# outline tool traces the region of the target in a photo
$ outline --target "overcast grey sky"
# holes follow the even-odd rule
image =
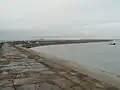
[[[57,33],[66,32],[67,34],[68,30],[70,34],[77,34],[82,33],[87,35],[100,36],[120,36],[120,0],[0,0],[0,26],[1,30],[26,30],[24,29],[31,30],[38,30],[45,33],[49,30],[49,34],[51,32],[59,32]]]

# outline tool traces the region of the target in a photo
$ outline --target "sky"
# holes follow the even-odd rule
[[[34,32],[36,31],[42,34],[42,33],[48,35],[57,35],[66,34],[73,35],[71,34],[78,35],[88,36],[95,37],[119,37],[120,39],[120,0],[0,0],[0,31],[8,31],[15,30],[17,31],[26,30]]]

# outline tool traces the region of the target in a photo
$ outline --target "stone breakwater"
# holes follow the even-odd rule
[[[115,86],[108,83],[102,82],[89,76],[84,73],[77,72],[77,71],[65,66],[63,63],[63,65],[56,61],[57,60],[52,60],[52,58],[49,60],[48,58],[42,57],[37,53],[30,50],[26,48],[24,48],[19,45],[14,47],[6,43],[2,46],[2,47],[0,51],[1,52],[0,59],[0,90],[41,90],[120,90],[118,86],[118,88]]]
[[[80,43],[86,43],[99,42],[107,42],[112,40],[110,39],[106,40],[108,39],[81,39],[79,40],[30,40],[16,41],[7,41],[4,43],[9,43],[11,45],[23,44],[23,46],[28,48],[33,47],[39,46],[50,45],[64,44]],[[1,42],[0,44],[1,46]]]

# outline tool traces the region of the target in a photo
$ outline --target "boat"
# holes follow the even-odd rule
[[[116,45],[115,39],[112,43],[109,44],[111,45]]]

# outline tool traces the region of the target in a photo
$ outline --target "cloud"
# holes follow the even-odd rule
[[[92,34],[96,34],[96,35],[100,34],[101,31],[101,36],[103,31],[107,34],[104,35],[106,35],[110,32],[114,32],[113,29],[119,28],[120,18],[119,19],[120,13],[119,9],[120,7],[119,5],[120,1],[118,0],[3,0],[1,1],[0,2],[0,28],[9,29],[28,29],[33,30],[31,29],[47,30],[45,31],[50,30],[54,32],[56,30],[61,30],[65,31],[69,30],[69,33],[76,33],[80,32],[92,35]]]

